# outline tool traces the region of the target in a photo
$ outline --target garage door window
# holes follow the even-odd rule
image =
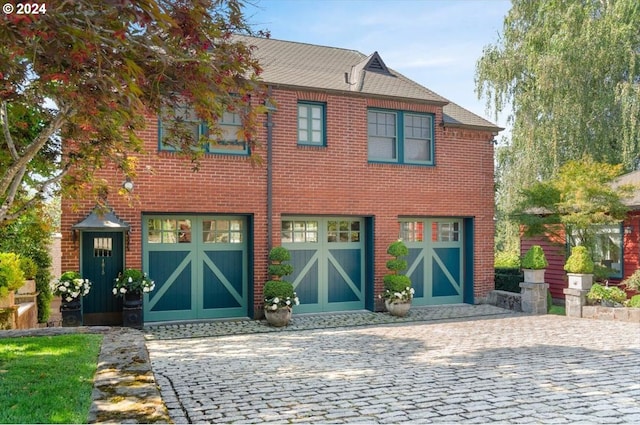
[[[242,225],[242,221],[236,220],[217,219],[215,220],[203,220],[203,243],[242,243],[242,236],[243,232]]]
[[[406,242],[422,242],[424,238],[424,226],[423,222],[400,222],[400,239]]]
[[[327,225],[327,241],[331,243],[334,242],[360,242],[360,221],[354,221],[342,220],[340,221],[329,221]]]
[[[459,241],[460,232],[459,231],[459,222],[432,222],[432,242],[455,242]]]
[[[183,219],[149,219],[148,224],[147,243],[162,243],[166,244],[181,243],[191,243],[191,220]]]
[[[282,230],[281,239],[282,243],[318,243],[318,221],[282,221]]]

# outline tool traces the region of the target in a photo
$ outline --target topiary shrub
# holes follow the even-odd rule
[[[299,304],[299,300],[294,290],[293,285],[289,282],[281,280],[282,276],[290,275],[293,271],[293,266],[290,264],[282,264],[283,261],[288,261],[292,258],[289,250],[281,246],[271,248],[269,255],[269,259],[271,263],[268,267],[268,272],[271,276],[271,280],[267,281],[263,289],[265,305],[265,309],[274,310],[284,307],[292,307]]]
[[[536,270],[545,269],[548,265],[543,249],[540,245],[533,245],[526,253],[522,259],[521,264],[523,269],[527,269]]]
[[[576,246],[572,248],[571,253],[564,266],[564,270],[569,273],[582,274],[592,274],[594,270],[595,265],[589,254],[588,249],[584,246]]]
[[[387,253],[395,258],[387,261],[386,265],[390,273],[383,277],[384,292],[379,296],[391,302],[404,302],[409,301],[413,298],[414,291],[411,287],[411,279],[407,276],[399,273],[407,268],[407,261],[399,257],[408,255],[408,249],[403,241],[395,241],[388,246]]]
[[[269,253],[269,260],[273,263],[288,261],[291,259],[291,255],[288,249],[282,246],[278,246],[272,248]]]

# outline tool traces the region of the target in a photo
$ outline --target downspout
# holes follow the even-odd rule
[[[272,238],[273,226],[272,222],[273,216],[273,157],[272,147],[273,131],[272,132],[273,125],[272,118],[273,108],[270,101],[272,90],[271,86],[268,86],[267,93],[268,96],[267,101],[267,120],[266,124],[267,130],[267,233],[268,251],[270,251],[272,247]]]

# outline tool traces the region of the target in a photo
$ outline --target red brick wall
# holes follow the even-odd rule
[[[273,115],[273,233],[270,238],[274,245],[280,245],[280,222],[282,214],[375,216],[375,294],[381,292],[387,245],[398,238],[398,217],[474,217],[474,294],[477,300],[494,288],[493,265],[494,203],[493,148],[491,132],[442,127],[441,107],[318,93],[273,90],[279,108]],[[118,216],[132,224],[131,248],[126,257],[127,266],[139,267],[141,260],[140,218],[142,213],[176,212],[246,214],[254,214],[254,305],[262,304],[261,284],[266,280],[267,235],[266,229],[266,129],[261,127],[259,152],[265,163],[253,167],[247,158],[214,155],[204,158],[199,172],[193,174],[189,163],[173,153],[157,153],[157,122],[152,120],[143,135],[147,153],[140,156],[134,191],[135,198],[131,205],[115,194],[124,178],[115,171],[101,171],[97,175],[113,183],[109,202]],[[367,163],[367,107],[398,109],[435,113],[435,167]],[[297,100],[326,101],[327,127],[327,147],[301,147],[297,145]],[[62,229],[68,229],[89,212],[93,202],[84,202],[76,213],[70,211],[70,202],[64,201]],[[63,269],[78,268],[78,251],[70,241],[70,232],[63,233]]]

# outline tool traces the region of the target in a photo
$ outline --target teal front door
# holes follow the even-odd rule
[[[156,283],[156,289],[145,297],[144,312],[146,322],[177,320],[191,320],[217,318],[246,317],[248,313],[248,298],[247,221],[245,217],[230,216],[158,215],[148,215],[143,218],[143,268]]]
[[[88,278],[93,284],[88,295],[83,298],[83,324],[88,325],[122,325],[122,302],[120,298],[113,295],[112,291],[114,280],[123,269],[124,261],[124,232],[94,232],[84,231],[81,237],[81,273],[84,278]]]
[[[430,305],[462,303],[464,292],[464,249],[463,220],[452,218],[434,218],[430,219],[409,219],[400,221],[400,236],[409,249],[408,262],[408,268],[405,273],[411,278],[415,292],[413,301],[413,305]]]
[[[364,309],[365,301],[364,238],[364,219],[349,217],[328,218],[324,217],[282,217],[282,245],[290,250],[292,258],[291,263],[294,268],[293,274],[284,278],[292,282],[301,304],[295,308],[295,313],[342,311]]]

